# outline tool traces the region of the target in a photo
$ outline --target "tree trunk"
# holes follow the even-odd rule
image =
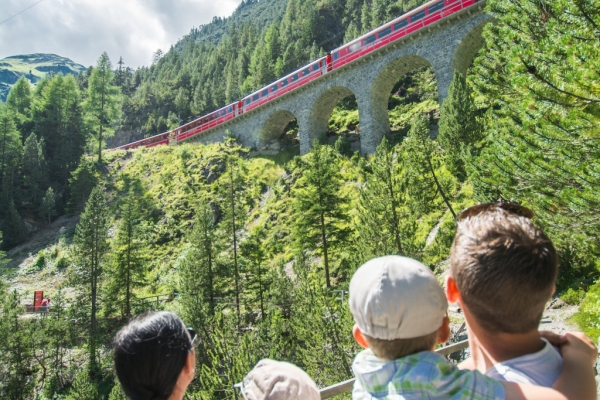
[[[237,311],[238,328],[239,328],[241,320],[240,304],[239,297],[239,276],[237,260],[237,243],[236,232],[235,209],[234,182],[233,181],[233,167],[230,173],[230,197],[232,217],[232,230],[233,240],[234,262],[235,286],[236,309]]]
[[[427,161],[428,165],[433,177],[438,190],[440,193],[445,203],[449,209],[455,219],[457,217],[449,201],[438,180],[433,167],[430,159],[429,156],[426,156]]]
[[[328,252],[326,234],[325,225],[324,214],[322,211],[320,215],[321,225],[321,232],[323,244],[324,264],[325,273],[326,279],[326,284],[327,288],[331,288],[330,281],[329,271],[328,256]]]

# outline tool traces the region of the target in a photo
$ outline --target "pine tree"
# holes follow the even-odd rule
[[[0,103],[0,187],[4,190],[6,190],[8,195],[13,198],[15,189],[16,189],[18,169],[21,161],[22,153],[21,135],[16,129],[13,116],[12,111]]]
[[[4,239],[4,245],[10,248],[22,242],[27,237],[26,229],[22,219],[16,208],[12,198],[5,198],[7,201],[2,203],[7,204],[7,208],[3,210],[4,218],[1,227]]]
[[[42,199],[40,209],[40,214],[43,218],[47,218],[48,224],[51,224],[52,217],[56,215],[55,202],[55,197],[53,189],[50,186],[46,192],[46,193]]]
[[[315,141],[312,150],[301,163],[302,176],[298,179],[294,187],[294,197],[296,214],[294,218],[294,235],[300,249],[312,249],[323,257],[326,287],[331,287],[330,266],[331,250],[344,241],[350,232],[347,225],[348,215],[345,210],[348,201],[346,197],[339,192],[343,183],[338,169],[333,147],[321,145]]]
[[[12,88],[8,95],[6,102],[7,107],[10,108],[15,115],[16,128],[26,139],[33,129],[32,112],[32,93],[31,84],[23,75]]]
[[[99,181],[98,175],[95,167],[92,161],[85,157],[83,157],[77,169],[72,172],[72,176],[69,180],[70,186],[70,193],[71,197],[70,202],[70,207],[72,212],[83,210],[90,194]]]
[[[215,304],[216,256],[218,252],[216,242],[216,227],[212,211],[208,204],[202,204],[197,209],[193,228],[189,235],[189,241],[190,247],[184,258],[179,262],[179,288],[181,296],[182,311],[184,319],[195,326],[200,326],[205,323],[204,318],[206,311],[205,305],[208,301],[208,315],[214,315]]]
[[[496,200],[499,196],[528,204],[545,223],[555,239],[564,238],[568,252],[579,253],[573,246],[596,247],[599,224],[597,216],[600,203],[598,188],[600,184],[600,147],[597,140],[600,123],[600,54],[597,47],[600,34],[600,8],[595,0],[569,1],[565,0],[551,1],[524,0],[517,3],[494,0],[488,3],[489,10],[499,21],[485,30],[485,56],[476,60],[473,80],[478,94],[492,107],[486,127],[488,146],[476,164],[473,179],[482,201]]]
[[[449,196],[450,190],[449,185],[453,182],[446,182],[442,180],[438,170],[439,168],[438,161],[440,157],[440,151],[436,142],[432,141],[430,137],[430,130],[429,119],[422,115],[418,115],[412,120],[412,124],[407,137],[402,144],[402,149],[406,158],[407,178],[408,180],[407,185],[408,191],[411,196],[411,205],[414,210],[424,213],[433,206],[433,202],[439,193],[450,213],[456,218],[456,214],[452,207]]]
[[[43,152],[42,142],[37,140],[36,134],[31,134],[25,141],[23,153],[23,164],[22,168],[23,180],[23,202],[27,205],[29,210],[36,210],[40,205],[45,187],[47,183],[46,164]]]
[[[465,163],[471,155],[477,155],[477,144],[483,140],[483,127],[479,121],[471,90],[467,84],[465,77],[456,70],[449,89],[448,96],[444,101],[440,110],[439,133],[437,139],[444,150],[451,170],[463,182],[466,177]]]
[[[230,153],[227,157],[227,168],[226,172],[220,179],[220,185],[219,189],[223,207],[223,219],[222,224],[224,228],[231,240],[233,256],[234,276],[234,283],[236,310],[239,325],[241,320],[240,297],[241,287],[239,265],[239,230],[243,227],[246,216],[246,207],[244,199],[246,188],[246,170],[243,163],[237,154]]]
[[[108,231],[110,224],[110,216],[102,186],[97,186],[92,192],[87,203],[86,207],[76,228],[75,236],[73,241],[76,249],[74,255],[75,261],[70,276],[72,284],[78,288],[83,301],[81,308],[86,310],[86,314],[89,319],[88,344],[90,371],[92,375],[96,372],[98,367],[96,355],[98,336],[98,327],[97,314],[99,285],[103,276],[104,259],[109,248],[108,239]]]
[[[390,145],[385,137],[374,154],[368,161],[368,169],[366,173],[366,183],[361,190],[359,200],[359,216],[357,228],[362,246],[365,250],[365,259],[392,254],[405,255],[410,254],[411,248],[410,244],[416,225],[407,205],[405,182],[405,175],[398,150]]]
[[[121,93],[118,86],[113,85],[113,74],[111,64],[107,54],[104,51],[99,58],[89,80],[88,97],[85,102],[85,107],[98,140],[98,163],[102,164],[102,151],[104,138],[110,136],[113,132],[111,126],[118,118],[120,114]]]
[[[246,286],[248,290],[254,290],[258,292],[258,299],[261,321],[264,321],[266,316],[265,311],[265,297],[268,290],[268,280],[265,273],[265,264],[266,255],[262,245],[265,233],[261,227],[257,227],[251,231],[247,239],[241,245],[242,254],[248,261],[251,266],[251,272],[248,278],[248,282]]]
[[[33,380],[28,379],[33,372],[33,362],[31,350],[30,336],[28,334],[27,321],[21,318],[24,313],[24,308],[20,303],[20,298],[15,289],[12,292],[4,295],[2,299],[0,318],[0,330],[2,333],[0,341],[0,353],[3,362],[0,366],[3,383],[0,387],[0,394],[3,398],[19,400],[30,398],[33,388]]]
[[[142,234],[143,225],[141,212],[139,208],[140,197],[131,189],[120,208],[121,214],[121,220],[112,249],[112,265],[110,271],[110,281],[107,291],[111,293],[112,305],[121,305],[122,313],[127,317],[131,316],[131,303],[134,296],[133,292],[135,288],[143,287],[145,283],[146,261],[144,253],[144,246]]]
[[[45,328],[42,334],[46,340],[46,347],[49,357],[48,363],[49,375],[44,383],[44,393],[47,398],[52,398],[63,390],[66,384],[66,373],[67,375],[66,361],[70,348],[71,324],[63,291],[59,288],[58,292],[52,298],[52,302],[51,313],[47,315]]]

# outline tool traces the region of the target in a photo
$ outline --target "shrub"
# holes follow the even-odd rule
[[[576,305],[581,303],[585,297],[586,293],[583,289],[580,288],[576,289],[570,288],[560,296],[560,299],[564,301],[566,303],[570,305]]]
[[[46,264],[46,256],[45,252],[41,251],[39,251],[37,257],[32,266],[34,269],[39,270],[43,269]]]
[[[69,260],[65,257],[59,257],[56,261],[55,266],[58,270],[62,270],[67,268],[69,265]]]
[[[578,324],[582,331],[596,342],[600,336],[600,280],[595,285],[590,288],[580,306],[578,311],[573,317],[576,323]]]

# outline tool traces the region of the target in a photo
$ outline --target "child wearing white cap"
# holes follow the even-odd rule
[[[259,361],[252,371],[244,378],[241,384],[238,384],[245,400],[320,400],[320,394],[316,385],[306,372],[294,365],[286,362],[282,362],[269,359],[264,359]]]
[[[356,379],[352,399],[388,399],[392,400],[427,399],[491,399],[595,399],[596,394],[592,367],[597,353],[594,345],[589,341],[573,334],[567,335],[566,344],[562,345],[565,369],[553,389],[515,383],[499,382],[476,371],[462,371],[441,356],[433,352],[436,344],[446,342],[450,334],[446,297],[436,278],[427,267],[415,260],[398,256],[387,256],[371,260],[360,267],[351,279],[349,296],[350,308],[356,323],[352,333],[357,342],[366,349],[357,355],[352,366]]]

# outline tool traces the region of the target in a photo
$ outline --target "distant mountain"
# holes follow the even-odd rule
[[[67,58],[52,54],[48,54],[36,53],[37,54],[18,55],[5,58],[0,61],[0,101],[5,102],[11,87],[19,80],[21,76],[24,76],[34,85],[46,75],[50,73],[54,73],[71,74],[75,75],[87,69],[83,65],[77,64]]]

